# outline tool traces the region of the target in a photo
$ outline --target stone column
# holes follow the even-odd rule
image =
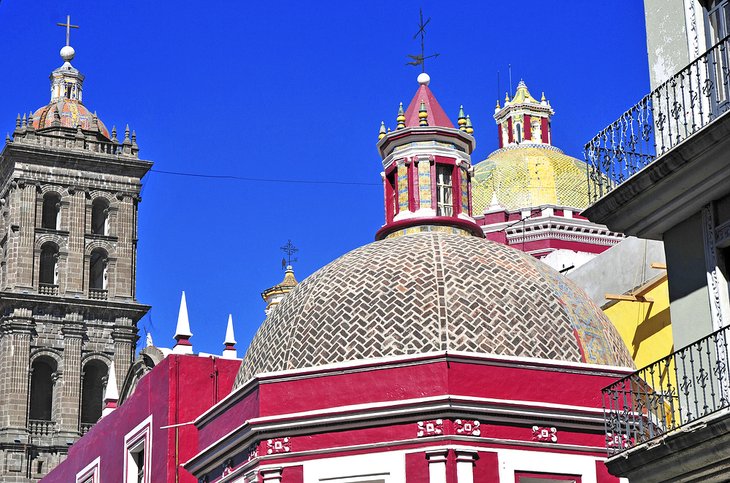
[[[134,223],[135,219],[134,212],[134,201],[131,196],[123,195],[118,195],[119,202],[115,226],[118,239],[116,250],[116,268],[114,278],[112,282],[115,297],[127,299],[131,299],[133,295],[132,287],[134,282],[132,265],[133,255],[135,231]]]
[[[81,350],[85,331],[83,317],[79,314],[68,314],[64,319],[61,331],[64,343],[63,364],[64,368],[61,382],[57,408],[53,410],[56,415],[59,443],[64,444],[66,439],[78,437],[81,383]]]
[[[34,282],[34,265],[35,245],[34,247],[36,204],[36,186],[27,184],[19,183],[14,185],[11,196],[12,200],[10,208],[11,237],[15,238],[9,248],[8,259],[9,257],[8,270],[12,274],[10,286],[16,288],[25,288],[32,289]]]
[[[66,282],[65,293],[68,295],[84,295],[84,282],[88,277],[85,271],[84,259],[85,245],[85,235],[87,228],[87,222],[86,218],[87,206],[86,192],[81,189],[69,189],[70,199],[67,206],[67,223],[66,227],[69,232],[67,251],[67,257],[65,278]]]
[[[439,450],[426,451],[426,457],[429,464],[429,483],[446,483],[446,468],[448,449],[439,449]]]
[[[123,384],[124,380],[133,360],[137,337],[137,331],[131,319],[126,317],[115,318],[112,336],[114,344],[114,360],[117,380],[119,384]]]
[[[0,340],[0,387],[0,420],[2,424],[0,441],[7,443],[13,443],[16,439],[22,442],[27,442],[27,433],[26,429],[29,383],[29,368],[31,335],[34,325],[31,310],[22,308],[15,308],[11,316],[1,322],[0,327],[4,335]]]
[[[473,471],[475,462],[478,458],[478,453],[474,451],[464,450],[455,450],[456,456],[457,479],[457,483],[474,483],[474,476]]]

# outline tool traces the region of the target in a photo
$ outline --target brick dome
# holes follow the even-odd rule
[[[303,281],[271,312],[254,337],[243,360],[236,382],[237,387],[258,373],[310,367],[346,361],[448,350],[633,367],[632,359],[613,325],[581,289],[547,265],[520,251],[481,238],[438,232],[426,232],[381,240],[353,250],[327,265]]]

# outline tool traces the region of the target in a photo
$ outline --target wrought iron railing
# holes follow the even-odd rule
[[[55,422],[50,420],[38,420],[28,419],[28,429],[31,435],[36,436],[45,436],[53,434],[55,427]]]
[[[587,166],[589,198],[595,201],[609,192],[659,157],[672,149],[687,138],[709,124],[730,108],[730,37],[726,37],[682,70],[666,81],[628,110],[618,119],[599,133],[585,145],[584,154]]]
[[[56,284],[39,283],[39,293],[42,295],[58,295],[59,291],[59,286]]]
[[[719,330],[616,382],[603,390],[603,400],[607,448],[609,455],[617,454],[637,445],[642,444],[701,418],[730,407],[730,381],[728,353],[730,326]]]

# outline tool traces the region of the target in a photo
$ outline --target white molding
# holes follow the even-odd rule
[[[334,373],[354,373],[375,370],[382,370],[417,364],[429,364],[442,361],[462,361],[483,365],[496,365],[504,367],[543,369],[570,372],[601,374],[621,378],[634,373],[635,368],[538,358],[458,351],[434,351],[424,353],[392,356],[346,361],[313,367],[259,373],[237,388],[233,389],[229,394],[194,420],[196,426],[203,424],[216,413],[244,398],[253,388],[259,385],[284,381],[301,380],[316,377],[326,377]]]
[[[144,465],[145,469],[144,476],[144,483],[152,483],[152,439],[153,427],[152,429],[153,416],[149,415],[148,417],[136,426],[124,436],[124,460],[122,482],[137,482],[136,475],[129,475],[130,467],[129,463],[132,450],[139,446],[140,443],[143,444],[144,452]]]
[[[97,456],[94,460],[76,474],[75,483],[83,483],[87,482],[90,477],[92,482],[93,483],[100,483],[100,456]]]
[[[542,452],[507,449],[499,449],[498,452],[500,481],[507,482],[514,482],[516,472],[539,472],[560,475],[573,475],[580,476],[582,483],[597,483],[596,461],[604,461],[594,456],[569,454],[553,452]]]

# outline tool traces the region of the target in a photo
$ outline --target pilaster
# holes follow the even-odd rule
[[[59,438],[78,437],[79,425],[79,415],[81,387],[81,350],[85,329],[83,319],[80,314],[68,314],[65,318],[61,332],[63,339],[63,360],[64,370],[60,386],[57,415],[57,428]]]
[[[26,425],[29,384],[29,372],[30,346],[34,324],[31,311],[27,309],[17,308],[11,314],[0,321],[0,369],[0,420],[2,424],[0,441],[11,442],[17,440],[26,441],[27,437]]]

